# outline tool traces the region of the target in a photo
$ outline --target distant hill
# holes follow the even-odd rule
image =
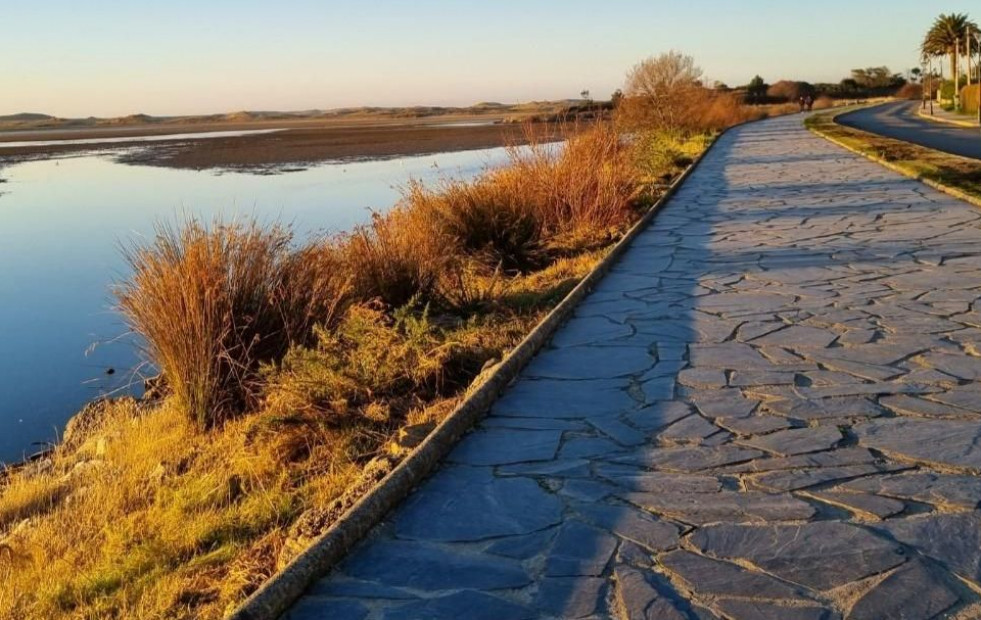
[[[48,114],[34,113],[28,113],[22,113],[7,115],[0,115],[0,122],[32,122],[53,120],[56,118]]]
[[[356,119],[409,119],[436,118],[444,116],[475,116],[496,118],[505,122],[514,122],[530,118],[547,119],[561,116],[582,106],[583,102],[579,100],[562,100],[558,101],[536,101],[510,104],[488,101],[466,107],[432,106],[377,107],[371,106],[295,111],[243,111],[204,115],[176,116],[151,116],[144,113],[112,118],[62,118],[40,113],[22,113],[0,116],[0,130],[65,129],[95,129],[101,127],[135,127],[151,125],[234,124],[281,122],[303,120]]]

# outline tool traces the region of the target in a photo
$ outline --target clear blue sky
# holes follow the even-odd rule
[[[621,85],[626,69],[643,57],[674,48],[694,56],[709,78],[740,85],[758,72],[771,82],[781,78],[837,82],[856,66],[887,65],[898,73],[917,63],[917,42],[939,12],[972,12],[981,20],[981,4],[960,0],[939,3],[934,0],[607,0],[307,0],[0,0],[0,114],[34,111],[64,116],[203,113],[251,109],[304,109],[356,105],[457,104],[574,97],[584,88],[602,98]]]

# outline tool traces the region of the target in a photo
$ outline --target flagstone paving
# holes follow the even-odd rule
[[[836,619],[981,618],[981,212],[839,149],[805,131],[795,116],[746,125],[723,136],[692,176],[539,356],[430,479],[286,614],[285,618],[460,618]]]

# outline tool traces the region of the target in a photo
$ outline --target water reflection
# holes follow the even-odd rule
[[[110,342],[125,330],[119,318],[111,310],[110,283],[126,274],[118,246],[140,235],[151,234],[155,220],[173,221],[189,214],[208,219],[215,217],[254,216],[262,222],[285,221],[293,223],[298,233],[343,231],[370,218],[369,208],[386,209],[398,198],[397,186],[412,178],[432,179],[441,175],[470,176],[504,158],[503,148],[392,160],[324,165],[282,175],[221,174],[116,164],[108,154],[21,163],[2,170],[6,182],[0,188],[0,460],[13,460],[32,450],[30,442],[53,439],[66,421],[85,402],[129,379],[137,361],[130,343]],[[86,350],[95,342],[103,343],[86,355]]]

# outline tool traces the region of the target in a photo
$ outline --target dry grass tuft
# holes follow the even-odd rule
[[[210,428],[254,402],[258,388],[256,371],[262,362],[281,358],[292,344],[307,341],[314,324],[331,324],[348,292],[348,278],[339,267],[340,262],[328,246],[310,245],[295,253],[290,250],[291,233],[281,226],[260,227],[256,222],[207,225],[191,220],[178,229],[161,225],[152,241],[134,246],[125,254],[134,275],[116,288],[119,308],[133,331],[143,340],[148,358],[160,370],[179,407],[202,428]]]

